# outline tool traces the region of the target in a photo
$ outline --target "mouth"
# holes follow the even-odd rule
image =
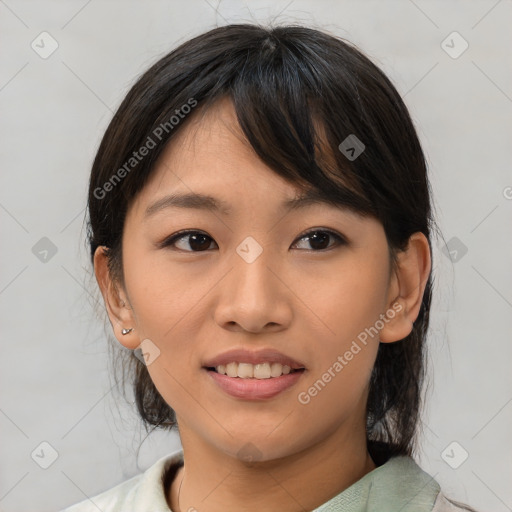
[[[277,368],[275,372],[276,376],[268,376],[268,371],[264,377],[245,376],[247,377],[234,376],[230,376],[224,373],[220,373],[218,367],[203,367],[204,372],[213,384],[219,389],[231,397],[247,401],[260,401],[270,399],[291,388],[300,380],[306,371],[305,368],[290,369],[287,373],[282,373],[278,375]],[[233,366],[228,370],[233,374]]]
[[[237,347],[206,360],[202,361],[202,368],[205,374],[216,387],[232,397],[245,400],[262,400],[271,398],[295,385],[306,371],[305,365],[289,356],[278,351],[271,347],[250,350],[244,347]]]

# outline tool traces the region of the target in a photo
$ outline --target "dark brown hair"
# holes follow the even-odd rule
[[[398,251],[405,250],[410,235],[421,231],[430,242],[431,229],[435,227],[431,212],[430,190],[425,159],[413,123],[401,97],[385,74],[351,43],[318,30],[297,26],[267,28],[255,25],[228,25],[205,33],[186,42],[159,60],[138,79],[123,101],[107,129],[95,158],[90,179],[88,211],[89,217],[88,234],[92,258],[97,246],[107,246],[110,272],[117,281],[123,282],[121,239],[127,210],[154,170],[156,160],[169,140],[185,127],[193,116],[226,96],[233,102],[241,129],[261,160],[277,174],[301,189],[313,188],[327,200],[380,220],[384,228],[393,262]],[[393,454],[412,455],[415,446],[424,377],[425,345],[431,300],[432,275],[429,275],[419,315],[409,336],[395,343],[380,344],[371,379],[367,410],[367,441],[388,443]],[[176,425],[175,413],[157,391],[144,364],[130,352],[129,366],[123,365],[123,377],[132,377],[137,407],[146,427],[171,428]],[[364,151],[356,158],[337,148],[347,137],[355,135],[364,145]],[[134,153],[143,147],[149,148],[144,157],[135,159]]]

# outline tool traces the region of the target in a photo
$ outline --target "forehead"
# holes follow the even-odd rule
[[[224,195],[232,195],[233,187],[239,192],[266,191],[268,195],[277,193],[292,199],[305,187],[289,182],[267,167],[256,154],[240,128],[233,105],[229,100],[222,99],[204,112],[198,111],[185,127],[171,139],[157,161],[154,171],[143,192],[146,197],[157,195],[164,190],[178,189],[192,193],[196,191],[215,191]]]
[[[205,111],[197,110],[186,126],[172,138],[160,156],[150,179],[137,198],[136,207],[138,214],[145,218],[150,217],[167,208],[184,208],[215,212],[226,215],[250,208],[262,211],[267,206],[276,212],[288,212],[315,205],[346,209],[343,204],[334,202],[313,186],[304,182],[300,184],[288,181],[268,167],[258,156],[247,140],[238,122],[234,106],[229,99],[221,99]],[[346,211],[359,218],[364,217],[353,210]]]
[[[188,169],[197,162],[207,161],[210,166],[217,163],[221,166],[225,163],[239,160],[256,164],[259,159],[248,141],[239,124],[233,104],[228,98],[222,98],[206,109],[199,109],[192,114],[186,125],[168,143],[156,165],[181,167],[184,163]]]

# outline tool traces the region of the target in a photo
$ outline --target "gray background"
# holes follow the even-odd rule
[[[512,413],[511,330],[512,295],[511,250],[512,175],[509,146],[512,125],[511,42],[512,1],[329,1],[283,0],[241,2],[205,0],[173,1],[42,1],[0,0],[1,73],[0,77],[1,161],[0,211],[2,250],[0,293],[2,347],[0,413],[1,442],[0,511],[54,511],[106,489],[143,470],[165,454],[180,447],[175,435],[153,433],[147,439],[132,406],[125,404],[113,387],[104,322],[84,243],[83,223],[88,174],[100,138],[119,102],[140,72],[178,43],[215,26],[237,21],[303,22],[335,33],[359,45],[392,79],[410,109],[429,161],[437,218],[449,249],[436,240],[434,248],[436,283],[430,338],[431,383],[419,464],[440,482],[446,494],[486,511],[512,511],[512,454],[510,438]],[[39,54],[52,48],[44,30],[59,44],[55,52],[44,59]],[[59,456],[46,470],[39,466],[51,462],[52,449],[40,443],[48,442]],[[469,46],[460,56],[466,40]]]

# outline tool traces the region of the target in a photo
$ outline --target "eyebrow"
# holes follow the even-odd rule
[[[232,210],[228,203],[222,200],[206,194],[196,193],[173,193],[158,200],[149,206],[145,212],[144,217],[147,218],[168,208],[174,208],[197,209],[201,210],[221,213],[228,216]],[[325,197],[321,192],[311,189],[300,195],[290,199],[288,199],[281,203],[281,209],[286,211],[297,210],[315,204],[326,204],[337,207],[341,207]]]

